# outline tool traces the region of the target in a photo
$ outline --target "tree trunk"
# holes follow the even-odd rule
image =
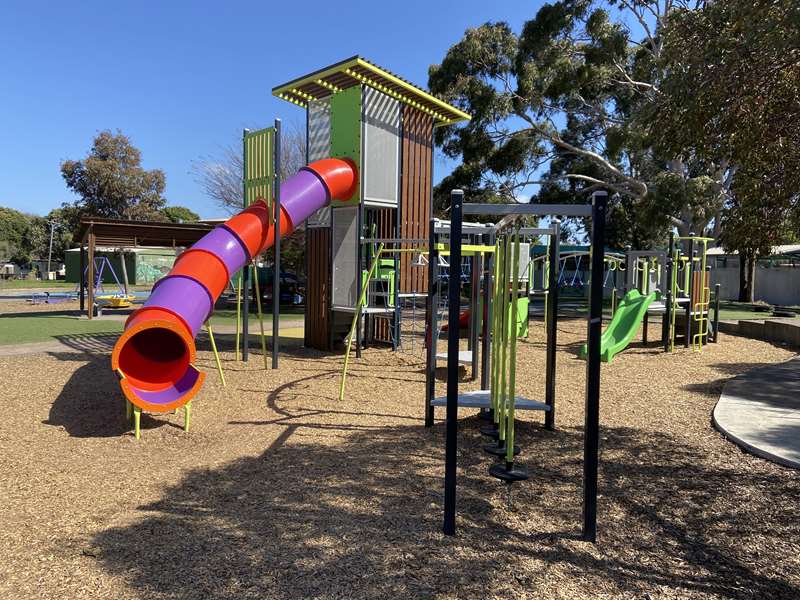
[[[755,254],[747,252],[739,255],[740,282],[739,289],[739,301],[752,303],[754,300],[755,282],[756,260]]]

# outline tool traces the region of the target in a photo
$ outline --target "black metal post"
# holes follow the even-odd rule
[[[481,355],[481,390],[489,390],[490,358],[491,351],[490,328],[492,309],[491,305],[492,289],[492,271],[494,258],[493,253],[488,253],[483,263],[483,288],[482,292],[483,304],[482,308]],[[489,245],[494,245],[493,234],[489,235],[484,234],[481,241]]]
[[[665,298],[665,310],[662,325],[662,341],[664,345],[664,351],[669,352],[670,348],[671,316],[674,309],[673,304],[674,299],[672,292],[672,276],[675,266],[673,261],[674,245],[674,233],[670,232],[667,255],[665,261],[665,273],[666,280],[663,287],[666,289]]]
[[[435,390],[436,349],[438,342],[437,331],[438,327],[437,318],[438,294],[438,253],[435,248],[435,221],[431,218],[429,222],[428,281],[428,292],[426,302],[426,309],[428,329],[425,333],[427,346],[426,351],[426,376],[425,399],[425,427],[431,427],[434,422],[434,409],[431,405]]]
[[[553,231],[550,237],[549,256],[548,260],[550,265],[548,276],[547,303],[547,312],[545,316],[545,321],[547,337],[546,362],[545,402],[550,408],[545,414],[545,428],[549,430],[555,430],[555,399],[557,344],[558,296],[558,280],[560,247],[560,224],[559,220],[554,220],[551,226]]]
[[[649,315],[649,314],[646,310],[643,319],[642,335],[643,337],[643,345],[646,346],[648,342]]]
[[[452,190],[451,195],[450,256],[450,266],[448,284],[448,298],[447,389],[444,510],[443,532],[447,535],[455,535],[456,497],[456,472],[457,462],[458,406],[459,336],[454,334],[458,331],[461,288],[461,280],[458,267],[461,263],[462,214],[464,193],[460,190]]]
[[[593,193],[591,232],[591,276],[593,284],[590,291],[590,299],[587,342],[588,350],[586,373],[585,420],[584,443],[583,486],[583,527],[582,536],[585,541],[595,542],[597,531],[597,505],[598,483],[599,443],[600,373],[601,368],[600,353],[600,344],[602,332],[602,314],[603,294],[602,277],[604,266],[605,224],[606,216],[607,194],[604,190]]]
[[[715,286],[714,295],[715,295],[714,308],[715,314],[714,312],[713,331],[714,329],[713,338],[713,342],[717,343],[719,339],[719,324],[720,302],[720,292],[721,286],[718,282]]]
[[[280,193],[281,183],[281,120],[276,118],[274,125],[275,130],[274,137],[274,189],[273,193],[274,223],[274,248],[273,271],[272,316],[272,369],[278,369],[280,301],[281,296],[280,283],[281,261],[281,234],[280,230],[281,218],[281,197]]]

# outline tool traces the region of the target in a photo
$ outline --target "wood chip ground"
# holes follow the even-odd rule
[[[293,347],[283,354],[279,371],[265,371],[258,353],[245,365],[222,353],[229,386],[221,386],[209,348],[201,343],[198,364],[209,373],[205,388],[195,402],[191,432],[182,431],[182,414],[144,416],[142,440],[136,441],[124,421],[122,398],[109,364],[108,345],[78,336],[70,340],[70,351],[0,358],[0,598],[227,599],[274,598],[800,598],[799,474],[741,452],[712,429],[709,416],[725,380],[754,366],[786,360],[792,353],[762,342],[729,337],[697,354],[683,348],[668,356],[655,347],[633,347],[602,368],[602,426],[598,545],[580,542],[582,437],[585,363],[575,356],[585,333],[585,321],[565,321],[559,331],[557,432],[544,431],[540,414],[522,413],[518,436],[531,479],[513,487],[510,507],[507,487],[490,477],[474,410],[461,412],[458,484],[458,536],[442,536],[443,410],[432,429],[422,427],[423,377],[421,347],[394,354],[385,349],[369,349],[352,366],[345,401],[336,399],[342,357]],[[537,400],[543,396],[545,356],[541,324],[534,324],[530,340],[519,345],[518,392]]]

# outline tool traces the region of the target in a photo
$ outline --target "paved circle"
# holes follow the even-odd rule
[[[753,454],[789,467],[800,468],[800,356],[784,363],[756,368],[733,379],[727,383],[713,412],[713,420],[716,427],[728,438]]]

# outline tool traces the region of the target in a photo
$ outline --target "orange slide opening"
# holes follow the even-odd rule
[[[166,311],[155,308],[142,308],[129,318],[127,327],[114,349],[112,356],[112,367],[123,372],[132,385],[142,390],[159,391],[170,386],[185,373],[188,367],[194,360],[195,350],[193,340],[182,321],[176,316]]]

